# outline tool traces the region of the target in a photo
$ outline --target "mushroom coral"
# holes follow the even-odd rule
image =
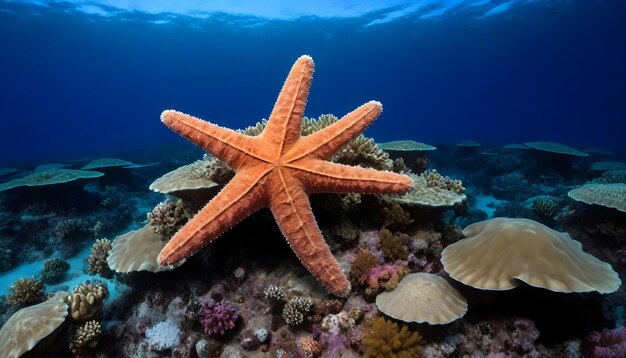
[[[518,286],[520,280],[532,286],[544,288],[557,292],[582,292],[597,291],[601,293],[610,293],[616,291],[621,284],[618,274],[606,263],[583,251],[581,243],[573,239],[566,233],[558,232],[530,219],[495,218],[469,225],[462,231],[466,238],[448,246],[442,253],[442,262],[445,270],[452,278],[465,284],[479,289],[498,290],[507,290]]]
[[[413,273],[404,277],[393,291],[380,293],[376,298],[376,304],[379,310],[388,316],[406,322],[412,322],[434,324],[447,324],[465,315],[468,305],[464,297],[447,281],[438,275],[426,273]]]

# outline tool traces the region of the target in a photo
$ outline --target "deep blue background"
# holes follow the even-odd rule
[[[22,161],[59,161],[85,155],[148,147],[179,139],[158,121],[163,109],[177,109],[229,127],[242,128],[269,115],[278,92],[293,61],[301,54],[311,54],[316,62],[316,73],[306,113],[311,116],[329,112],[340,116],[372,98],[383,102],[384,114],[367,133],[380,141],[409,138],[435,144],[470,139],[498,144],[536,140],[553,140],[576,146],[598,145],[626,153],[626,1],[580,2],[549,6],[525,5],[496,16],[478,20],[475,13],[456,12],[434,20],[410,18],[375,26],[364,26],[370,19],[275,21],[252,27],[231,24],[229,16],[205,21],[176,19],[170,24],[150,24],[156,17],[134,15],[123,19],[100,19],[52,8],[37,15],[29,14],[28,7],[1,2],[0,18],[0,123],[0,165]]]

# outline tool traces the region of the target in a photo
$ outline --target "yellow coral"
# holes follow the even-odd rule
[[[365,357],[388,358],[413,358],[422,356],[422,349],[420,345],[421,339],[421,335],[417,332],[411,332],[405,324],[400,330],[397,324],[382,317],[372,319],[371,323],[364,333],[362,342],[365,349]]]

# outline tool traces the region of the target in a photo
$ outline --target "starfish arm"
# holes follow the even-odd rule
[[[272,183],[272,196],[270,200],[270,208],[281,231],[286,238],[292,249],[303,264],[320,283],[330,292],[338,296],[344,297],[348,295],[351,289],[349,281],[339,266],[326,244],[313,215],[307,195],[300,185],[292,178],[281,173],[278,180]]]
[[[305,184],[307,193],[330,192],[340,193],[353,192],[368,194],[401,194],[407,192],[413,187],[414,183],[410,177],[406,175],[366,168],[350,166],[319,160],[305,158],[295,163],[291,163],[288,167],[296,169],[294,175]]]
[[[158,261],[161,265],[171,265],[192,255],[199,250],[206,246],[223,233],[254,212],[267,205],[266,204],[262,190],[258,184],[267,173],[244,171],[240,172],[202,209],[184,226],[176,233],[159,254]]]
[[[303,55],[294,64],[284,84],[273,109],[266,127],[260,137],[270,144],[274,151],[273,155],[277,157],[285,152],[300,136],[301,128],[301,124],[314,71],[314,65],[311,56]]]
[[[334,154],[359,135],[379,116],[382,110],[382,103],[375,101],[371,101],[350,112],[338,121],[327,127],[317,132],[302,138],[296,145],[287,155],[286,160],[290,161],[297,160],[306,156],[312,155],[320,159],[329,160]]]
[[[161,113],[161,121],[172,130],[211,154],[224,161],[232,168],[236,170],[244,164],[257,158],[258,138],[250,137],[230,129],[224,128],[189,115],[173,110],[167,110]]]

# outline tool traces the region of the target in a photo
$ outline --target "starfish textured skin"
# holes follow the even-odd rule
[[[255,211],[264,208],[270,209],[282,233],[301,262],[330,293],[344,297],[350,293],[350,283],[327,246],[312,212],[308,197],[312,193],[342,193],[353,192],[374,194],[405,193],[413,187],[413,180],[406,175],[338,164],[329,161],[334,154],[364,131],[381,114],[382,106],[379,102],[371,101],[357,108],[332,125],[307,136],[301,136],[301,125],[314,70],[313,59],[305,54],[295,62],[284,84],[265,128],[260,135],[252,137],[173,110],[163,111],[161,121],[174,131],[229,165],[237,173],[220,192],[184,226],[176,233],[159,254],[158,260],[161,265],[170,265],[192,255]]]

